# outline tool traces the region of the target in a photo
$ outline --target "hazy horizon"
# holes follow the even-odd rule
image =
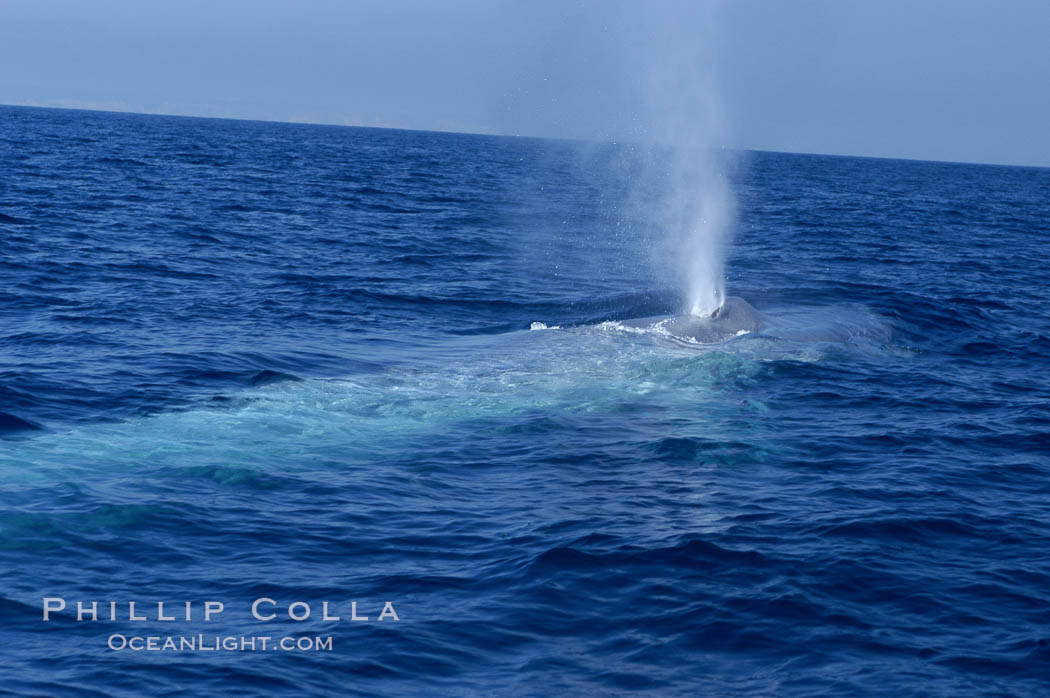
[[[100,108],[69,106],[54,106],[38,104],[10,104],[0,103],[0,107],[36,109],[53,109],[63,111],[81,111],[142,116],[149,116],[236,121],[251,121],[295,125],[305,125],[439,133],[515,138],[573,141],[584,143],[602,143],[606,141],[591,140],[583,138],[454,130],[419,128],[406,128],[395,126],[378,126],[363,124],[297,120],[288,120],[194,114],[185,114],[154,111],[129,111],[113,108]],[[954,164],[986,165],[1001,167],[1023,167],[1041,169],[1048,169],[1050,165],[1037,165],[943,159],[938,160],[914,157],[906,157],[844,153],[782,150],[763,148],[751,148],[740,146],[726,146],[729,151],[798,155],[895,160],[910,160],[920,162],[940,162]]]
[[[1041,38],[1050,24],[1050,5],[1022,0],[1001,8],[979,0],[868,4],[805,0],[787,6],[752,0],[715,4],[715,13],[693,13],[694,3],[544,2],[530,5],[466,0],[439,6],[412,0],[389,6],[376,2],[201,2],[140,6],[125,0],[110,0],[86,8],[70,0],[42,4],[11,0],[0,11],[0,60],[19,69],[0,74],[0,102],[9,105],[570,139],[643,141],[652,137],[640,95],[663,76],[659,69],[690,41],[705,48],[704,64],[697,69],[705,84],[699,106],[717,105],[722,124],[715,142],[730,149],[1050,167],[1050,144],[1042,125],[1050,121],[1050,97],[1040,81],[1050,70],[1050,45]],[[680,36],[668,50],[667,26]],[[682,86],[686,96],[697,87],[691,83]]]

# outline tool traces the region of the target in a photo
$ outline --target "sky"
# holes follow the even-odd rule
[[[709,4],[679,0],[169,0],[0,0],[0,103],[452,131],[609,140],[674,140],[680,136],[735,148],[1050,166],[1050,3],[1045,0],[737,0]]]

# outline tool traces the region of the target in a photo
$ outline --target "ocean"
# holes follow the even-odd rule
[[[625,320],[681,312],[682,295],[635,183],[638,146],[459,134],[7,107],[0,111],[0,695],[439,695],[1042,696],[1050,685],[1050,169],[757,152],[739,153],[730,171],[737,212],[726,287],[762,313],[763,328],[706,345],[632,327]]]

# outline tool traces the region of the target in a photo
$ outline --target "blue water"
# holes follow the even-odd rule
[[[2,107],[0,128],[0,694],[23,695],[827,695],[1047,695],[1050,681],[1050,170],[768,153],[743,153],[732,171],[739,218],[727,286],[767,316],[766,329],[703,347],[623,326],[618,321],[680,311],[682,299],[636,186],[637,149],[529,139]],[[332,637],[332,651],[194,652],[111,650],[109,637],[198,634]],[[127,620],[75,621],[76,600],[196,603],[191,621]],[[247,609],[260,596],[278,600],[276,621],[253,620]],[[312,605],[310,620],[291,622],[283,609],[296,600]],[[42,622],[43,597],[62,597],[70,607]],[[226,604],[217,620],[198,618],[206,599]],[[351,599],[370,622],[347,621]],[[386,600],[401,620],[375,619]],[[319,618],[323,600],[344,620]]]

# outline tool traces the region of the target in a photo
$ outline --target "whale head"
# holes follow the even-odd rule
[[[760,330],[764,323],[763,316],[743,298],[729,295],[724,302],[712,312],[705,314],[689,314],[673,316],[651,317],[624,321],[620,323],[627,327],[652,330],[687,342],[708,344],[722,342],[740,335]]]

